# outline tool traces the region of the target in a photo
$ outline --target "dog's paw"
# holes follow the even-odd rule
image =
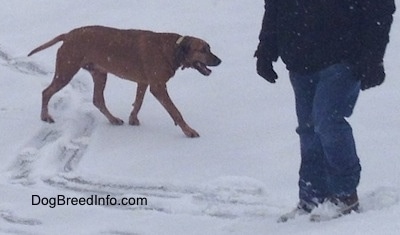
[[[138,126],[140,125],[140,123],[137,117],[132,117],[132,115],[129,119],[129,125]]]
[[[112,125],[123,125],[124,123],[124,121],[118,118],[114,118],[109,120]]]
[[[48,115],[41,115],[41,120],[48,123],[54,123],[55,122],[53,118],[51,116],[47,114]]]
[[[194,130],[188,127],[189,128],[185,128],[185,130],[183,130],[184,133],[187,137],[192,138],[196,138],[201,136]]]

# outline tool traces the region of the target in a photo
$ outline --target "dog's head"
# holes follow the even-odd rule
[[[211,52],[209,44],[203,40],[193,37],[185,36],[178,39],[176,43],[178,48],[178,56],[181,61],[182,69],[187,68],[193,68],[197,70],[202,74],[206,76],[211,75],[211,70],[206,66],[217,66],[222,62],[219,58]]]

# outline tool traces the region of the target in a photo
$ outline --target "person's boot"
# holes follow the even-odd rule
[[[292,211],[282,215],[278,220],[277,222],[279,223],[283,223],[288,221],[289,220],[294,219],[299,216],[306,215],[310,214],[312,211],[316,206],[313,204],[308,203],[304,201],[301,201],[297,204],[296,208],[292,210]]]
[[[348,196],[334,197],[327,199],[325,202],[318,206],[317,210],[314,210],[310,217],[310,220],[315,222],[329,220],[341,217],[341,216],[349,214],[353,212],[359,213],[359,202],[357,193],[356,192]]]

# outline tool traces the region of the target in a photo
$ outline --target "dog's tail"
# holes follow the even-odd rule
[[[29,53],[28,56],[30,56],[40,51],[52,46],[57,43],[61,41],[64,41],[65,39],[65,34],[61,34],[50,41],[36,48]]]

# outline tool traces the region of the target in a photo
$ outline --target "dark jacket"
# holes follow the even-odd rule
[[[259,59],[263,59],[270,62],[276,61],[279,56],[287,66],[287,70],[305,74],[316,71],[335,63],[346,61],[354,65],[362,63],[382,63],[386,47],[389,40],[389,33],[395,9],[394,0],[265,0],[265,13],[259,38],[260,42],[256,54]]]

